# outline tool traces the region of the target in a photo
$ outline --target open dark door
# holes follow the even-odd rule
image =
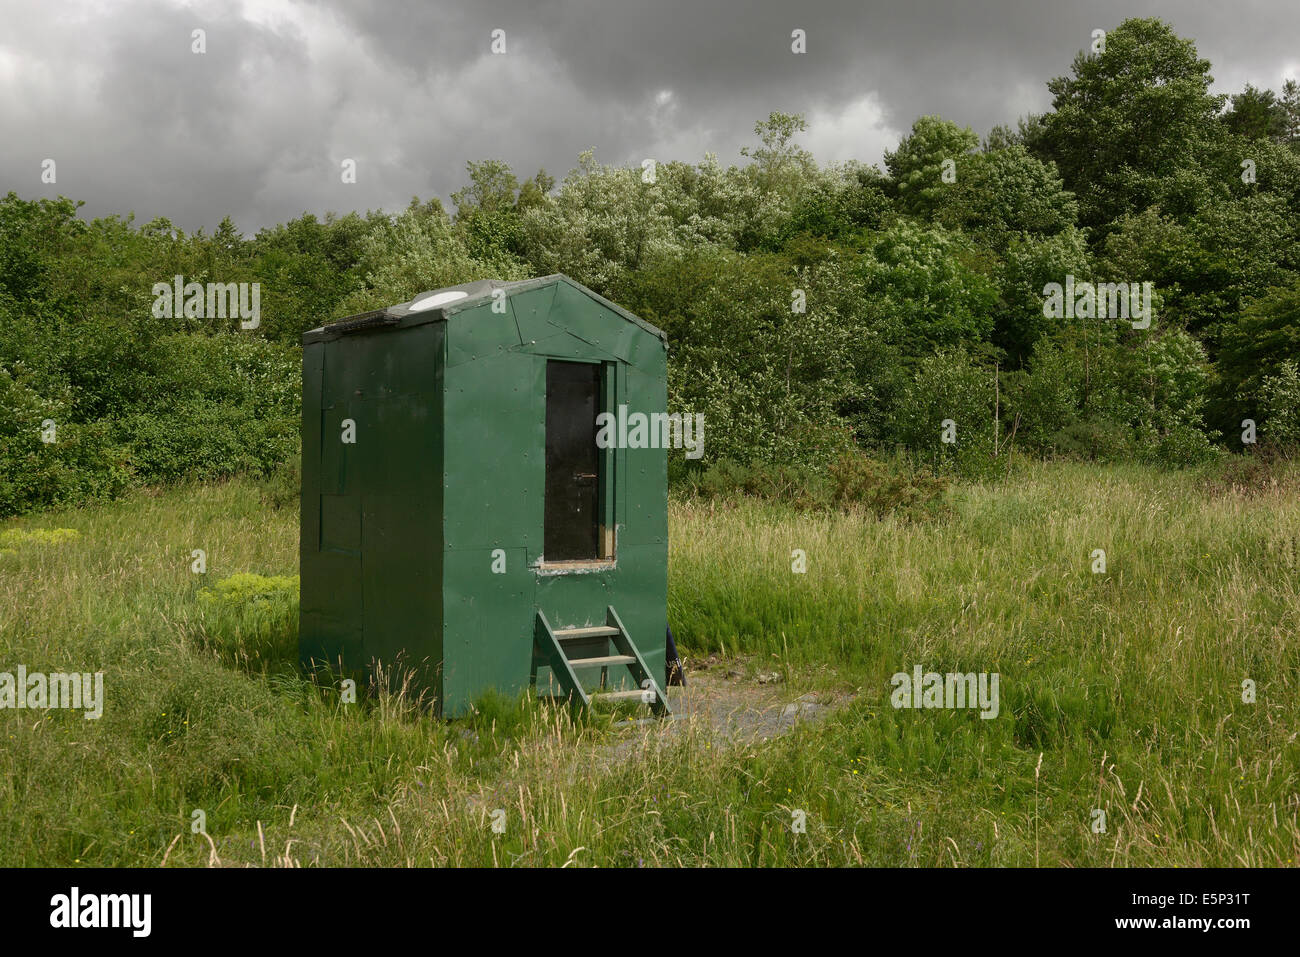
[[[545,490],[543,555],[546,562],[593,560],[599,559],[599,494],[601,486],[601,455],[596,443],[596,417],[599,410],[600,382],[600,364],[549,360],[547,366]]]

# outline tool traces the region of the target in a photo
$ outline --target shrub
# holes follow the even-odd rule
[[[1206,432],[1203,414],[1211,376],[1204,348],[1190,335],[1181,329],[1172,329],[1157,337],[1145,339],[1133,355],[1132,381],[1127,398],[1140,449],[1149,460],[1168,468],[1196,465],[1213,457],[1215,452]]]
[[[1148,457],[1157,464],[1165,468],[1179,468],[1201,464],[1223,454],[1222,450],[1212,445],[1208,437],[1200,429],[1188,424],[1179,423],[1157,438]]]
[[[1300,478],[1294,468],[1288,467],[1287,459],[1279,450],[1265,446],[1245,455],[1225,455],[1221,463],[1213,463],[1205,469],[1200,481],[1201,487],[1212,494],[1223,494],[1232,493],[1249,497],[1294,488],[1300,484]]]
[[[1260,431],[1262,436],[1270,446],[1281,448],[1294,448],[1300,445],[1300,367],[1294,359],[1282,362],[1276,375],[1267,376],[1262,380],[1261,395],[1261,405],[1263,409],[1263,420]]]
[[[719,461],[689,482],[689,491],[707,500],[725,501],[747,496],[811,511],[832,509],[863,510],[880,517],[893,513],[908,520],[935,517],[946,514],[945,495],[948,481],[927,471],[887,465],[856,452],[843,454],[823,472],[808,468],[768,465],[746,465],[727,460]]]
[[[1082,371],[1074,356],[1059,344],[1048,338],[1043,338],[1035,345],[1029,369],[1007,375],[1008,385],[1007,408],[1018,417],[1017,433],[1023,443],[1035,451],[1045,452],[1057,445],[1057,437],[1079,420],[1082,397]]]
[[[1067,457],[1100,462],[1109,462],[1129,455],[1132,451],[1132,442],[1130,430],[1121,424],[1100,416],[1089,416],[1073,421],[1052,435],[1048,443],[1059,453]]]
[[[117,421],[118,441],[131,448],[131,462],[142,480],[173,481],[186,477],[207,480],[252,471],[266,474],[296,453],[300,414],[300,361],[293,349],[241,334],[231,333],[210,336],[191,334],[164,337],[156,342],[149,370],[151,398]]]
[[[948,513],[944,498],[948,485],[947,480],[926,470],[894,469],[859,454],[847,454],[840,457],[830,468],[833,503],[843,508],[861,507],[879,517],[895,514],[907,519],[935,517]]]
[[[263,418],[264,409],[252,404],[230,405],[202,399],[191,399],[178,402],[162,414],[138,413],[123,421],[119,427],[119,433],[124,443],[130,443],[132,465],[142,478],[170,482],[186,477],[208,480],[232,476],[241,472],[268,472],[291,454],[298,440],[298,422],[296,417]]]
[[[261,484],[260,496],[262,503],[276,510],[287,508],[298,509],[301,501],[301,460],[299,455],[275,467]]]
[[[108,426],[102,423],[82,424],[65,420],[66,401],[45,399],[26,384],[0,368],[0,421],[0,515],[11,515],[39,509],[117,497],[129,486],[131,476],[125,464],[125,452],[113,441]],[[42,423],[48,419],[54,423],[54,442],[42,442]]]
[[[945,350],[923,359],[910,382],[903,389],[895,412],[894,433],[919,463],[937,472],[952,472],[969,477],[987,476],[997,468],[994,445],[994,372],[978,366],[961,350]],[[954,435],[954,441],[944,441],[948,435]]]
[[[714,500],[732,499],[744,495],[809,509],[823,507],[830,501],[830,486],[826,477],[810,469],[795,466],[763,464],[746,465],[730,459],[721,459],[691,481],[690,490],[704,498]]]

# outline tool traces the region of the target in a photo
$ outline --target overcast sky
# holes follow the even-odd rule
[[[402,208],[413,195],[446,197],[464,183],[466,159],[504,158],[523,179],[542,167],[561,180],[587,147],[604,163],[637,164],[646,157],[697,162],[712,151],[725,163],[738,162],[756,121],[773,110],[805,113],[811,127],[802,141],[822,163],[853,158],[877,164],[918,116],[935,112],[984,134],[992,126],[1050,106],[1046,80],[1065,73],[1095,28],[1112,29],[1128,16],[1161,16],[1213,63],[1216,92],[1238,92],[1247,82],[1278,90],[1286,77],[1300,78],[1300,2],[1296,0],[1167,0],[1160,2],[982,0],[798,0],[535,0],[525,3],[373,0],[188,2],[177,0],[0,0],[0,194],[13,190],[26,199],[60,194],[86,201],[85,216],[135,213],[139,223],[164,214],[184,229],[212,228],[228,213],[246,233],[309,212]],[[41,163],[54,158],[58,183],[41,183]],[[341,162],[357,161],[356,184],[341,183]],[[791,32],[806,31],[807,53],[791,53]],[[194,29],[206,30],[206,54],[192,53]],[[504,30],[505,54],[491,52],[493,30]]]

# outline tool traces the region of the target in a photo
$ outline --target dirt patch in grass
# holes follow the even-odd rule
[[[821,691],[798,694],[797,687],[788,685],[779,672],[755,672],[742,660],[724,660],[715,657],[695,664],[687,676],[688,685],[669,689],[670,704],[678,721],[698,721],[707,725],[715,737],[721,740],[750,743],[786,732],[799,722],[817,720],[834,708],[843,707],[854,699],[852,694]]]
[[[670,719],[636,716],[614,724],[614,735],[633,729],[641,731],[604,747],[611,761],[620,761],[650,743],[671,743],[687,736],[691,732],[702,733],[719,744],[753,745],[787,732],[800,723],[815,721],[853,701],[854,693],[819,690],[800,693],[796,685],[789,685],[779,672],[754,671],[747,659],[711,657],[687,663],[686,685],[667,688],[672,714]]]

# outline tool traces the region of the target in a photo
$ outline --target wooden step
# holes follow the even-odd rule
[[[586,667],[618,665],[627,665],[636,662],[636,657],[629,655],[612,655],[596,657],[568,659],[571,667]]]
[[[561,641],[595,637],[606,637],[620,634],[618,629],[610,626],[592,626],[578,628],[558,629],[553,632],[554,636]]]
[[[623,691],[596,693],[591,696],[592,701],[610,702],[627,701],[635,700],[640,701],[647,692],[642,690],[629,690]],[[655,697],[653,691],[649,691],[651,702]]]

